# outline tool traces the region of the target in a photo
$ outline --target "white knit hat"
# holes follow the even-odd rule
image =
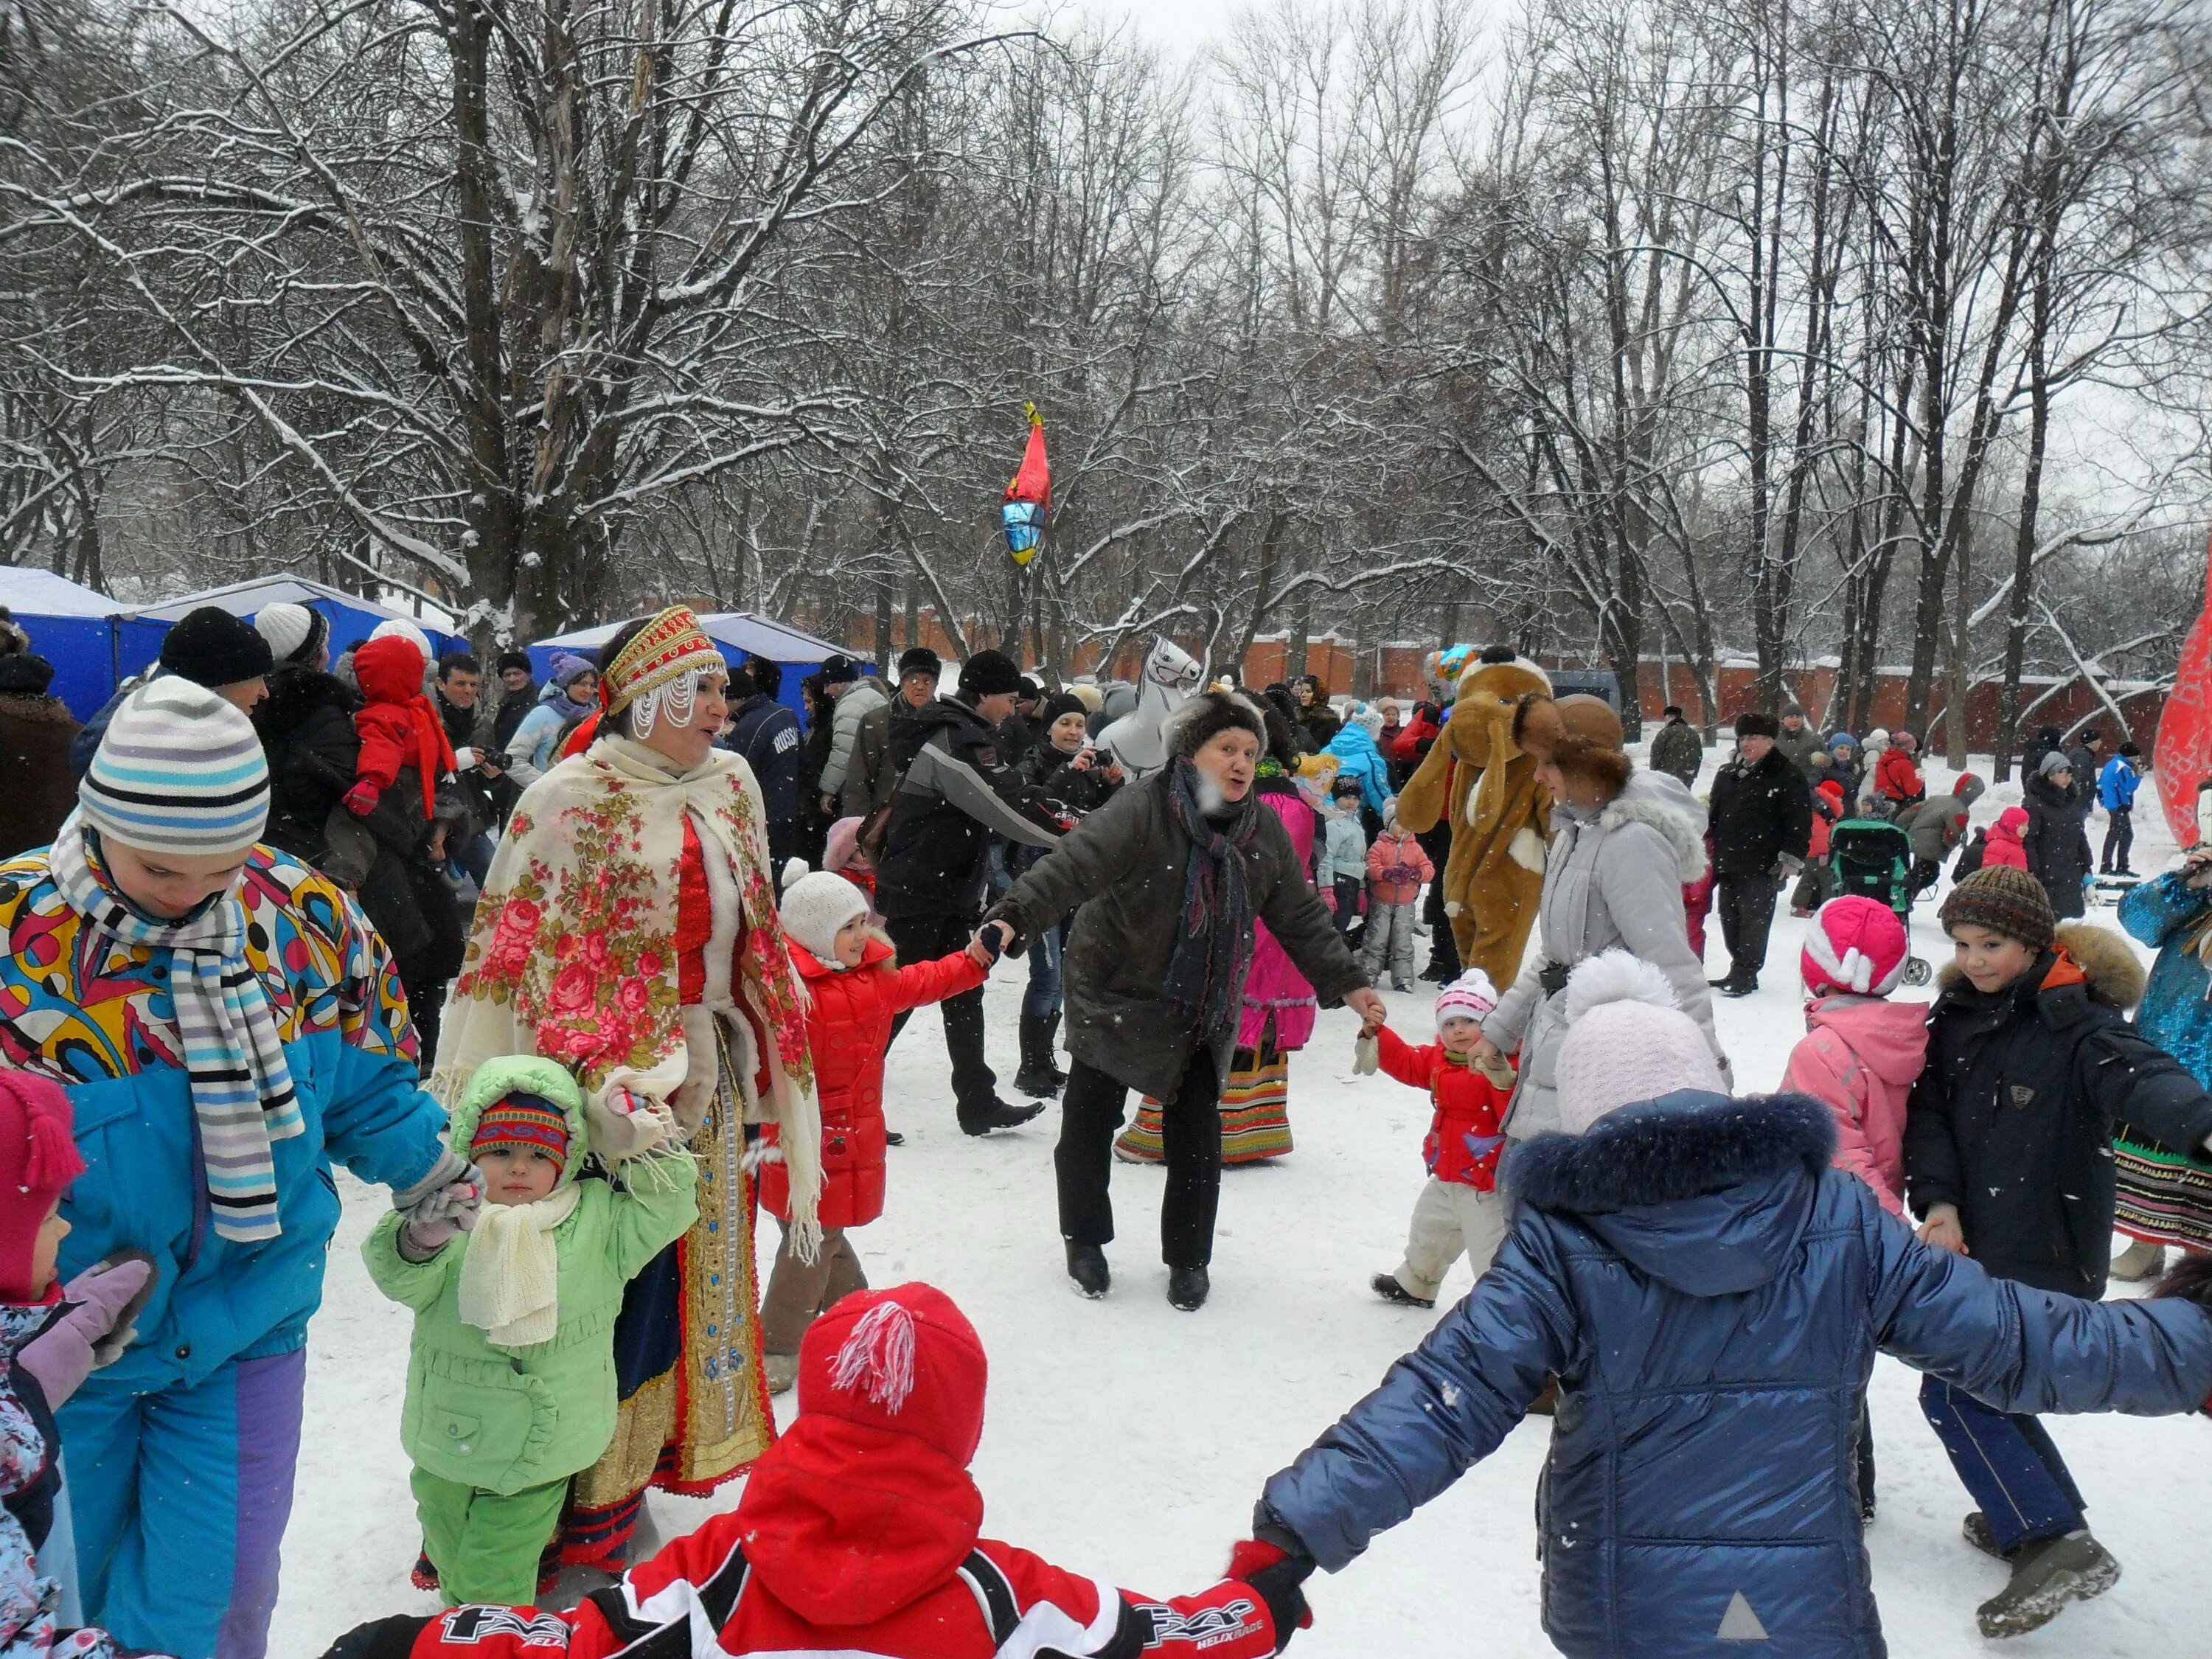
[[[1370,704],[1361,704],[1352,715],[1352,720],[1366,732],[1370,739],[1379,738],[1385,726],[1385,719],[1380,709]]]
[[[1697,1023],[1681,1012],[1672,985],[1658,968],[1624,950],[1615,948],[1586,960],[1573,969],[1565,992],[1568,1030],[1555,1060],[1555,1076],[1561,1125],[1569,1133],[1582,1134],[1597,1120],[1617,1109],[1689,1089],[1725,1095],[1729,1090],[1706,1036]]]
[[[274,658],[281,662],[291,659],[315,634],[319,619],[316,613],[301,605],[279,601],[264,606],[253,617],[252,626],[268,644]]]
[[[1469,1018],[1480,1024],[1493,1011],[1499,998],[1493,982],[1480,968],[1469,968],[1441,991],[1435,1001],[1435,1018],[1439,1029],[1447,1018],[1456,1017]]]
[[[779,908],[784,931],[826,968],[838,968],[835,945],[836,936],[845,925],[867,915],[867,901],[859,887],[839,874],[817,872],[803,876],[786,888]]]
[[[409,639],[422,653],[426,664],[434,660],[435,654],[427,635],[422,629],[411,621],[404,617],[392,617],[380,623],[373,629],[369,637],[373,640],[398,635]]]
[[[245,714],[214,692],[175,675],[163,675],[142,686],[116,710],[79,788],[79,811],[103,836],[135,850],[195,856],[239,854],[259,841],[269,813],[269,774],[258,734]]]

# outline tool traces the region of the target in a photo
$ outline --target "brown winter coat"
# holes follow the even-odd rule
[[[69,750],[80,726],[60,700],[51,696],[15,692],[0,694],[0,860],[50,843],[76,803],[76,779],[69,763]]]
[[[1189,1064],[1197,1038],[1188,1023],[1158,1000],[1173,953],[1192,843],[1169,801],[1174,771],[1170,768],[1125,788],[1082,821],[1032,866],[984,919],[1007,921],[1028,941],[1076,909],[1064,957],[1068,1050],[1077,1060],[1156,1098],[1173,1097]],[[1252,838],[1239,853],[1253,908],[1323,1000],[1340,997],[1369,983],[1310,885],[1289,833],[1277,813],[1261,808]],[[1226,1079],[1238,1027],[1232,1019],[1214,1047],[1217,1077]]]

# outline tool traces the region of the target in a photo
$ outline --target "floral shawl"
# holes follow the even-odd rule
[[[431,1091],[451,1108],[483,1062],[509,1054],[542,1054],[570,1068],[584,1088],[595,1151],[617,1157],[658,1144],[670,1126],[695,1127],[715,1089],[724,1049],[749,1122],[775,1122],[793,1190],[793,1246],[811,1255],[821,1181],[819,1115],[807,1042],[804,989],[785,949],[773,892],[758,785],[744,759],[718,749],[688,775],[644,745],[611,735],[548,771],[524,793],[489,868],[436,1055]],[[703,1007],[682,1010],[675,940],[685,817],[689,816],[705,855],[714,911]],[[633,1125],[621,1091],[632,1094],[652,1126]],[[765,1033],[773,1053],[757,1054],[754,1031]],[[761,1069],[769,1079],[764,1097],[755,1088]]]

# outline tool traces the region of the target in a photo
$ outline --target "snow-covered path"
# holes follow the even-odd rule
[[[1365,1287],[1370,1274],[1395,1266],[1420,1174],[1425,1098],[1384,1079],[1352,1076],[1352,1016],[1336,1012],[1292,1067],[1293,1156],[1225,1176],[1212,1303],[1194,1316],[1169,1309],[1157,1247],[1158,1172],[1118,1166],[1115,1292],[1094,1305],[1069,1291],[1053,1220],[1050,1113],[1027,1129],[975,1142],[956,1129],[935,1015],[924,1012],[892,1054],[886,1098],[908,1144],[893,1156],[889,1213],[855,1238],[872,1280],[929,1279],[953,1295],[983,1333],[994,1367],[987,1430],[976,1468],[993,1534],[1132,1588],[1172,1592],[1210,1581],[1245,1528],[1261,1481],[1368,1389],[1436,1316],[1383,1305]],[[313,1335],[307,1434],[271,1653],[307,1659],[362,1619],[431,1604],[405,1583],[417,1543],[397,1431],[409,1317],[369,1286],[357,1249],[384,1199],[340,1176],[348,1206]],[[1531,1511],[1548,1425],[1537,1419],[1346,1573],[1310,1584],[1316,1624],[1296,1643],[1304,1659],[1544,1656]],[[2203,1419],[2051,1420],[2125,1577],[2113,1593],[2003,1650],[2019,1659],[2112,1659],[2207,1653],[2201,1575],[2212,1429]],[[1981,1653],[1972,1607],[2002,1585],[2003,1573],[1958,1537],[1967,1501],[1915,1405],[1915,1376],[1884,1359],[1872,1386],[1881,1510],[1869,1540],[1892,1651],[1917,1659]],[[1801,1025],[1795,965],[1802,923],[1778,921],[1765,989],[1719,1012],[1740,1089],[1771,1088]],[[989,991],[993,1060],[1011,1077],[1022,964],[1001,966]],[[1395,1025],[1409,1036],[1430,1030],[1429,988],[1390,1000]],[[1915,915],[1915,950],[1934,961],[1945,954],[1929,902]],[[685,1529],[708,1505],[654,1498],[664,1530]],[[2157,870],[2172,852],[2150,812],[2137,867]],[[1455,1298],[1470,1283],[1462,1266],[1445,1289]]]

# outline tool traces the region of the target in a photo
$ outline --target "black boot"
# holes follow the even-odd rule
[[[1045,1068],[1055,1080],[1054,1094],[1066,1083],[1068,1073],[1058,1066],[1056,1060],[1056,1041],[1062,1018],[1062,1010],[1057,1009],[1043,1018],[1043,1034],[1041,1044],[1041,1055]]]
[[[1079,1292],[1088,1299],[1098,1299],[1106,1295],[1110,1285],[1110,1272],[1102,1248],[1094,1244],[1085,1244],[1069,1240],[1065,1244],[1067,1273]]]
[[[1053,1069],[1050,1063],[1053,1016],[1023,1016],[1019,1021],[1020,1066],[1014,1080],[1017,1091],[1035,1097],[1057,1096],[1063,1079]]]
[[[1209,1269],[1203,1266],[1189,1267],[1170,1267],[1167,1298],[1172,1306],[1182,1311],[1195,1311],[1203,1305],[1210,1291]]]
[[[976,1107],[962,1102],[957,1111],[961,1130],[971,1136],[983,1136],[996,1129],[1014,1127],[1028,1123],[1045,1110],[1043,1101],[1034,1101],[1025,1106],[1015,1107],[993,1095]]]

